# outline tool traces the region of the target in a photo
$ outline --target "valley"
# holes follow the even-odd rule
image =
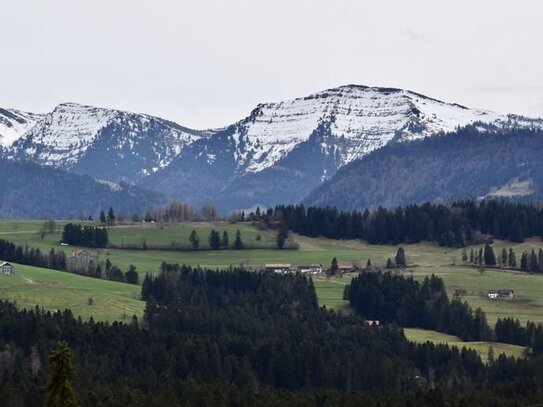
[[[299,246],[298,250],[279,250],[273,247],[275,240],[275,231],[258,229],[248,221],[235,224],[224,222],[188,222],[179,224],[167,223],[123,224],[109,228],[110,243],[120,248],[86,249],[99,259],[107,259],[125,271],[130,264],[136,266],[142,282],[145,273],[158,273],[162,261],[211,268],[226,268],[239,265],[251,269],[260,269],[267,263],[309,264],[314,263],[328,267],[333,257],[344,263],[356,264],[363,268],[369,258],[375,267],[383,267],[387,259],[395,256],[398,246],[372,245],[356,240],[336,240],[304,237],[296,234],[291,237]],[[441,247],[430,243],[404,245],[409,267],[399,272],[419,280],[433,274],[443,278],[449,298],[453,298],[456,290],[463,290],[460,298],[474,308],[481,307],[486,314],[490,324],[494,324],[498,318],[512,317],[524,323],[528,321],[543,323],[543,275],[487,269],[482,273],[476,268],[462,263],[462,250]],[[0,276],[0,298],[15,301],[20,308],[32,308],[37,305],[51,311],[69,308],[76,315],[86,319],[92,316],[96,321],[129,321],[132,316],[142,317],[145,304],[140,299],[140,286],[86,277],[59,271],[26,266],[16,265],[16,276]],[[238,250],[220,250],[182,251],[123,249],[122,245],[141,244],[143,238],[150,245],[187,244],[191,230],[195,230],[204,242],[212,229],[234,236],[238,229],[246,243],[258,241],[269,248]],[[0,238],[37,248],[46,252],[52,247],[63,250],[68,255],[78,247],[59,246],[60,234],[55,233],[40,237],[43,221],[1,220],[0,225]],[[344,288],[356,273],[351,273],[337,277],[329,277],[324,274],[312,276],[320,304],[347,315],[352,312],[348,303],[343,298]],[[477,350],[483,358],[487,357],[489,343],[463,343],[457,338],[419,329],[405,329],[408,339],[418,342],[427,340],[455,345],[464,345]],[[511,247],[517,252],[543,247],[539,240],[529,240],[521,244],[495,241],[493,246],[497,252],[503,247]],[[516,294],[514,300],[491,300],[486,297],[489,289],[512,288]],[[522,349],[513,345],[493,344],[494,352],[518,356],[522,354]],[[58,228],[68,221],[57,221]],[[90,225],[99,223],[85,222]]]

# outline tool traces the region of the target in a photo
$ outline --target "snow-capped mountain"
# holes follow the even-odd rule
[[[24,112],[13,109],[4,109],[0,108],[0,147],[8,147],[15,141],[21,137],[32,127],[38,122],[43,115]]]
[[[211,200],[227,209],[251,207],[258,204],[266,206],[281,202],[296,202],[346,164],[388,144],[419,139],[455,130],[456,128],[479,122],[491,123],[494,127],[543,127],[543,120],[495,113],[443,102],[407,90],[350,85],[323,91],[306,97],[283,102],[260,104],[244,119],[207,139],[197,141],[189,147],[165,169],[141,181],[142,186],[168,192],[177,198],[191,198],[196,202]]]
[[[50,113],[43,115],[29,115],[11,110],[0,117],[10,117],[11,132],[6,132],[7,125],[0,127],[6,145],[16,138],[7,149],[7,155],[12,158],[24,159],[114,182],[125,181],[163,193],[170,197],[196,203],[211,201],[223,209],[246,208],[259,204],[267,206],[280,202],[297,202],[323,181],[334,175],[339,168],[388,144],[426,138],[479,122],[491,124],[495,128],[543,128],[543,120],[496,113],[439,101],[407,90],[348,85],[319,92],[309,96],[281,102],[260,104],[245,118],[225,128],[211,131],[195,131],[156,117],[69,103],[61,104]]]
[[[522,125],[530,125],[534,121],[511,115],[505,115],[477,109],[471,109],[455,104],[445,103],[407,90],[349,85],[323,91],[306,97],[282,102],[261,104],[254,109],[250,116],[238,123],[232,136],[237,143],[236,159],[240,168],[247,172],[257,172],[269,167],[286,156],[299,144],[307,141],[315,130],[321,125],[330,126],[330,136],[334,139],[342,141],[342,149],[338,153],[341,166],[391,142],[419,139],[442,132],[448,132],[477,121],[501,124],[513,121]]]
[[[183,127],[169,121],[148,115],[131,113],[118,110],[93,107],[72,103],[64,103],[59,105],[50,113],[38,117],[34,124],[25,130],[22,135],[8,147],[8,156],[12,158],[24,159],[78,173],[87,174],[97,178],[116,182],[120,181],[133,182],[168,165],[173,158],[178,155],[185,146],[200,138],[200,133]]]

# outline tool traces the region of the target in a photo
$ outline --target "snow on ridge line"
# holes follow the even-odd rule
[[[247,172],[258,172],[269,167],[300,143],[306,141],[323,120],[332,123],[331,130],[333,137],[346,139],[350,144],[342,160],[344,164],[362,156],[390,142],[399,130],[403,132],[402,140],[407,140],[430,136],[442,131],[454,131],[457,127],[471,124],[477,121],[487,122],[506,121],[507,115],[476,109],[470,109],[460,105],[443,102],[409,91],[391,88],[380,88],[348,85],[343,87],[330,89],[305,97],[280,102],[259,104],[249,117],[240,123],[241,128],[236,135],[239,139],[242,135],[252,154],[237,154],[241,157],[250,156],[249,162],[244,163]],[[417,132],[409,128],[418,128]]]

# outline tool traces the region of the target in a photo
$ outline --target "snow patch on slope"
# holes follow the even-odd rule
[[[8,147],[18,139],[37,123],[37,122],[43,115],[24,112],[14,109],[0,109],[0,146]]]

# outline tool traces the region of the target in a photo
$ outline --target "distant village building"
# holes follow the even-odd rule
[[[2,274],[11,275],[15,274],[15,270],[13,265],[12,264],[7,262],[2,262],[4,263],[0,264],[0,273]]]
[[[317,274],[322,272],[322,265],[314,264],[310,264],[306,265],[298,265],[297,267],[297,271],[301,273],[304,273]]]
[[[271,272],[284,274],[292,271],[291,266],[291,264],[281,264],[277,263],[279,264],[265,264],[265,270]]]
[[[81,261],[89,261],[92,257],[88,251],[84,250],[80,249],[82,250],[74,250],[72,253],[71,258],[74,259]]]
[[[496,290],[489,290],[487,295],[489,299],[514,299],[515,295],[514,290],[510,289],[500,289]]]
[[[367,320],[365,321],[366,325],[373,326],[378,326],[380,325],[380,321],[378,320]]]

